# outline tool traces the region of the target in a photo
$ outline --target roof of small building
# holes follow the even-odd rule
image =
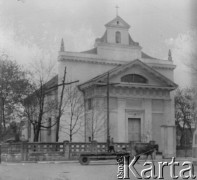
[[[56,75],[53,77],[42,86],[42,88],[46,89],[45,90],[45,92],[48,96],[51,92],[58,90],[58,75]],[[25,98],[24,103],[29,102],[27,101],[31,99],[32,100],[34,99],[35,101],[35,98],[36,94],[40,91],[40,87],[39,89],[35,90],[32,94],[28,95],[29,96]]]

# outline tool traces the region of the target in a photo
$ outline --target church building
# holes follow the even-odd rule
[[[83,97],[84,104],[83,125],[83,135],[78,136],[75,140],[74,136],[72,141],[83,141],[87,142],[91,140],[95,140],[99,142],[106,142],[108,136],[113,137],[114,142],[126,142],[135,141],[148,142],[153,139],[159,145],[159,149],[165,157],[170,157],[176,155],[176,135],[174,111],[173,91],[178,87],[174,82],[174,72],[175,66],[172,60],[171,52],[169,51],[167,60],[164,60],[152,57],[143,52],[139,43],[133,40],[129,33],[130,25],[117,15],[116,17],[105,25],[106,30],[101,38],[97,38],[93,48],[89,50],[81,52],[69,52],[64,49],[64,42],[62,42],[58,58],[58,80],[61,84],[64,73],[64,69],[66,66],[66,77],[71,81],[80,81],[76,86],[79,92]],[[61,123],[67,117],[62,117]],[[58,90],[60,94],[61,88]]]

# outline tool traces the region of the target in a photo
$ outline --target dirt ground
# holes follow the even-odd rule
[[[83,166],[76,162],[49,163],[4,163],[0,164],[0,180],[113,180],[117,179],[117,175],[118,167],[115,160],[109,161],[100,161],[92,162],[87,166]],[[171,180],[169,166],[164,169],[164,179]],[[143,165],[144,162],[140,162],[140,163],[135,165],[135,167],[140,173],[142,169],[146,169]],[[178,174],[183,167],[179,166],[181,167],[176,167],[176,174]],[[130,171],[130,179],[137,179],[132,174]],[[156,171],[157,172],[158,165],[156,161],[155,165]],[[195,166],[195,174],[197,174],[197,169]],[[183,161],[179,162],[182,164]],[[181,179],[183,178],[178,178]]]

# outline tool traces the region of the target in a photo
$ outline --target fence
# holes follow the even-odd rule
[[[39,161],[60,160],[58,161],[65,160],[75,160],[79,158],[80,153],[87,152],[91,152],[95,153],[100,152],[106,152],[107,150],[107,143],[97,142],[93,141],[93,142],[84,143],[80,142],[73,142],[63,141],[65,142],[51,143],[53,142],[47,143],[40,143],[36,142],[34,143],[28,142],[16,143],[12,143],[2,144],[1,147],[1,157],[2,161]],[[122,151],[120,150],[125,149],[128,151],[133,152],[134,142],[129,142],[131,143],[114,143],[115,150],[118,151]]]

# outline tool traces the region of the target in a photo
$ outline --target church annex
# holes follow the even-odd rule
[[[67,77],[73,81],[79,80],[78,87],[79,91],[83,96],[85,107],[85,111],[83,119],[84,123],[84,136],[80,135],[72,141],[83,141],[96,140],[102,142],[106,142],[107,138],[107,88],[106,84],[109,79],[109,136],[114,138],[114,142],[119,142],[142,141],[147,142],[153,139],[159,145],[159,149],[165,157],[170,157],[176,155],[175,146],[176,146],[173,92],[177,87],[173,79],[175,66],[173,63],[170,50],[168,60],[164,60],[151,57],[142,51],[142,48],[137,41],[135,43],[129,33],[130,25],[125,22],[120,16],[116,16],[113,20],[109,22],[105,25],[106,29],[102,37],[95,40],[94,48],[83,52],[69,52],[64,49],[63,40],[58,58],[58,82],[62,81],[65,65],[67,69]],[[61,136],[60,141],[66,139]],[[61,121],[65,120],[63,116]]]

